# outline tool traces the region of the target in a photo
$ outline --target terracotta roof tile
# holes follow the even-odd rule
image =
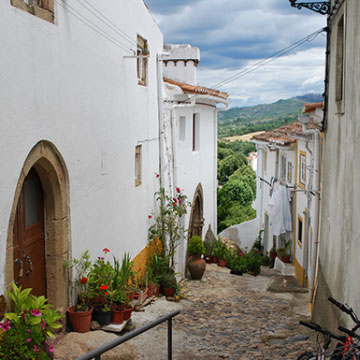
[[[318,103],[305,104],[303,108],[303,113],[306,113],[314,111],[317,108],[323,108],[324,104],[323,102],[316,102]]]
[[[263,134],[256,135],[251,139],[266,142],[273,143],[281,145],[288,146],[296,142],[295,138],[291,136],[291,134],[298,135],[304,135],[301,122],[293,122],[295,123],[288,124],[276,129],[262,133]],[[313,125],[308,124],[307,127],[308,129],[315,128]]]
[[[217,97],[224,99],[228,98],[229,94],[212,89],[201,86],[187,84],[176,81],[170,79],[164,78],[164,82],[178,86],[185,92],[192,93],[196,94],[209,95]]]

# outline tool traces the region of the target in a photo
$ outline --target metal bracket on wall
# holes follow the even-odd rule
[[[296,3],[297,0],[289,0],[292,7],[295,7],[300,10],[303,6],[304,7],[321,14],[325,15],[330,13],[330,2],[328,1],[314,2],[306,2]]]

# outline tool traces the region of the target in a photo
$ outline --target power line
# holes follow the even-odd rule
[[[128,35],[119,27],[102,13],[90,3],[86,0],[84,0],[93,10],[90,9],[79,0],[77,0],[80,4],[96,17],[98,19],[102,22],[112,30],[122,37],[125,40],[129,42],[134,46],[137,47],[137,42]],[[97,16],[98,13],[101,17]]]
[[[133,55],[134,55],[134,51],[127,46],[118,41],[118,40],[99,27],[88,19],[78,11],[68,4],[65,6],[60,2],[56,0],[53,0],[66,11],[73,15],[73,16],[100,35],[108,40],[118,47],[128,52]],[[71,11],[67,8],[70,7],[74,12]],[[77,13],[78,15],[74,14]]]
[[[251,72],[252,72],[274,60],[288,53],[301,45],[306,42],[310,42],[314,40],[318,35],[326,30],[326,28],[322,28],[308,35],[302,39],[273,54],[262,60],[250,67],[242,70],[238,73],[233,75],[226,79],[210,87],[214,89],[224,86],[226,84],[246,75]]]

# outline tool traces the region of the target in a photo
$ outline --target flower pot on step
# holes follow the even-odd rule
[[[110,324],[111,320],[111,310],[107,311],[103,311],[100,307],[100,309],[94,309],[92,316],[92,320],[98,322],[100,326],[104,326]]]
[[[201,280],[206,268],[206,264],[205,260],[200,257],[191,256],[188,260],[187,262],[187,266],[189,271],[191,275],[191,279],[196,280]]]
[[[91,326],[91,321],[93,309],[92,306],[89,310],[85,311],[75,311],[77,307],[73,306],[67,309],[70,321],[75,332],[84,333],[89,331]]]

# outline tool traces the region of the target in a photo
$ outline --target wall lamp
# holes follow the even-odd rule
[[[311,2],[306,2],[296,3],[297,0],[289,0],[290,3],[292,7],[295,7],[300,10],[303,6],[304,7],[321,14],[325,15],[330,13],[330,3],[329,1]]]

